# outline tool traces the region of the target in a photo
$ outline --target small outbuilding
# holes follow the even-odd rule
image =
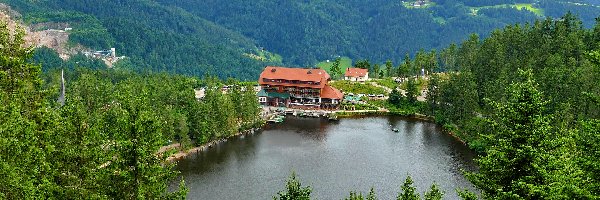
[[[364,82],[368,80],[368,69],[356,68],[347,68],[344,76],[345,80],[361,82]]]

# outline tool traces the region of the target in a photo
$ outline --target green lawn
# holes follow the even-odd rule
[[[262,50],[260,50],[257,48],[258,49],[254,49],[253,52],[249,53],[244,53],[243,55],[250,58],[257,60],[266,62],[281,63],[282,61],[282,56],[277,54]]]
[[[372,81],[375,82],[380,85],[388,88],[393,89],[399,86],[395,81],[390,78],[387,78],[383,79],[376,79]]]
[[[543,9],[534,7],[533,4],[529,3],[518,3],[514,4],[501,4],[492,6],[472,7],[471,6],[471,11],[473,15],[476,15],[479,10],[485,8],[502,8],[511,7],[519,10],[524,9],[525,9],[539,16],[544,16],[544,11]]]
[[[377,87],[370,84],[354,82],[353,82],[341,80],[340,81],[336,81],[331,83],[331,86],[340,90],[341,90],[346,93],[363,94],[387,94],[383,88]]]
[[[534,13],[539,16],[544,16],[544,10],[540,8],[536,8],[531,4],[525,4],[523,3],[519,4],[519,3],[512,6],[515,7],[515,8],[521,10],[521,9],[525,9],[530,11]]]
[[[348,57],[341,57],[340,66],[342,72],[342,76],[346,69],[352,67],[352,60]],[[329,60],[329,62],[325,61],[321,62],[316,65],[318,68],[326,70],[329,74],[331,74],[330,69],[335,59],[331,59],[333,60]]]

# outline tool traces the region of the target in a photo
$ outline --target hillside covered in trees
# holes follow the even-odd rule
[[[427,93],[426,102],[417,102],[411,93],[420,91],[410,89],[407,95],[403,96],[394,91],[390,96],[389,103],[402,109],[407,109],[432,116],[439,123],[480,153],[481,157],[476,160],[480,170],[475,173],[466,173],[467,178],[481,191],[485,199],[596,199],[600,194],[599,158],[600,140],[600,89],[600,18],[592,29],[583,28],[582,21],[568,13],[557,20],[541,20],[529,25],[513,25],[492,32],[489,38],[479,38],[474,35],[459,45],[443,49],[439,55],[419,53],[416,59],[408,59],[395,69],[399,76],[417,76],[421,67],[431,74],[425,84]],[[415,81],[407,81],[408,89]],[[435,62],[426,62],[434,57]]]
[[[151,1],[31,1],[9,0],[3,1],[21,14],[21,20],[27,24],[62,23],[68,24],[72,28],[69,40],[71,45],[80,44],[93,50],[101,50],[113,47],[122,55],[129,57],[127,67],[140,72],[146,71],[165,72],[201,76],[208,74],[217,75],[222,78],[235,77],[246,79],[255,79],[254,74],[258,74],[264,65],[269,63],[250,58],[243,53],[256,54],[262,53],[252,40],[204,19],[190,14],[178,8],[163,6]],[[44,66],[50,68],[59,66]]]
[[[0,199],[51,199],[55,198],[92,199],[183,199],[187,190],[182,179],[179,189],[167,190],[169,183],[177,177],[177,172],[172,170],[173,164],[164,162],[169,153],[159,152],[160,147],[178,142],[184,149],[227,137],[260,124],[257,98],[251,86],[230,79],[227,83],[233,86],[226,95],[221,91],[222,81],[209,77],[202,79],[163,73],[136,73],[120,69],[94,69],[78,68],[65,70],[66,89],[64,98],[59,98],[63,74],[56,70],[42,73],[41,66],[28,62],[33,54],[30,48],[22,48],[23,32],[11,33],[5,24],[0,24],[0,67],[0,176]],[[193,90],[201,87],[206,89],[205,96],[202,101],[197,100]]]
[[[492,32],[488,38],[480,38],[475,35],[459,44],[440,50],[439,54],[434,51],[428,53],[419,51],[415,59],[406,58],[397,68],[390,62],[380,67],[361,60],[355,66],[379,72],[379,77],[409,77],[403,84],[391,87],[406,88],[406,94],[401,94],[395,89],[385,105],[391,112],[402,115],[425,114],[444,126],[447,131],[459,138],[480,155],[476,160],[479,169],[475,172],[463,172],[469,181],[481,192],[479,196],[472,191],[456,190],[462,199],[600,199],[600,86],[600,18],[591,29],[584,28],[581,20],[571,14],[567,14],[556,20],[549,19],[537,21],[529,25],[512,25]],[[311,192],[320,188],[303,187],[293,173],[288,181],[285,189],[278,194],[277,199],[310,199]],[[397,199],[443,199],[444,192],[433,187],[421,198],[408,177],[401,187]],[[366,194],[353,192],[346,199],[359,200],[376,198],[376,187]],[[420,82],[426,90],[426,101],[418,102],[415,95],[420,93],[416,82]],[[428,75],[422,76],[420,69],[424,69]]]
[[[198,7],[191,1],[33,1],[4,0],[23,14],[22,19],[28,23],[61,22],[70,23],[74,29],[71,42],[99,49],[115,46],[131,59],[115,69],[103,69],[102,63],[77,54],[67,61],[61,61],[51,49],[41,48],[35,53],[21,47],[21,35],[11,36],[3,23],[0,29],[0,168],[0,199],[44,199],[67,196],[78,199],[129,199],[182,198],[186,192],[183,181],[179,190],[167,191],[167,184],[177,176],[171,165],[163,163],[164,157],[155,153],[170,141],[192,146],[227,137],[254,125],[258,112],[255,94],[242,84],[230,79],[226,84],[239,86],[226,95],[220,91],[223,81],[208,76],[203,80],[182,75],[145,72],[162,71],[199,76],[206,74],[254,79],[265,63],[244,54],[261,54],[262,48],[282,55],[285,62],[302,65],[334,55],[345,55],[378,61],[389,60],[384,66],[370,65],[366,59],[355,64],[377,71],[375,77],[417,77],[421,68],[428,73],[427,102],[417,102],[413,84],[406,96],[398,97],[392,104],[415,107],[418,112],[430,115],[482,155],[477,161],[480,171],[466,175],[486,199],[597,199],[600,193],[600,145],[600,20],[590,21],[598,13],[593,1],[567,2],[556,1],[530,2],[551,18],[535,21],[541,14],[497,5],[500,1],[437,1],[423,8],[410,7],[398,2],[372,1],[368,3],[356,1],[262,2],[257,3],[204,1],[205,7]],[[63,105],[57,103],[60,81],[59,68],[65,69],[67,99]],[[200,87],[208,89],[204,101],[195,100],[193,90]],[[489,32],[492,28],[529,20],[529,25],[513,25]],[[560,14],[572,8],[580,17]],[[45,72],[31,60],[44,64]],[[402,195],[412,188],[407,183]],[[460,45],[447,45],[464,39]],[[438,51],[427,50],[449,46]],[[481,34],[467,36],[471,31]]]
[[[524,23],[547,17],[557,18],[570,11],[580,16],[586,27],[591,27],[600,8],[587,2],[551,0],[545,1],[506,1],[434,0],[421,7],[413,7],[414,1],[405,2],[384,0],[368,1],[327,0],[313,1],[214,1],[182,0],[134,1],[130,0],[122,1],[45,1],[1,0],[21,13],[23,22],[30,23],[65,22],[73,27],[70,41],[74,44],[81,44],[93,49],[105,49],[116,47],[120,54],[130,57],[126,66],[137,71],[162,71],[199,76],[210,74],[223,78],[234,77],[245,79],[255,79],[264,65],[282,64],[293,66],[312,66],[319,61],[330,59],[336,56],[347,56],[353,59],[367,59],[376,63],[382,63],[388,59],[399,63],[408,52],[412,56],[420,49],[428,50],[445,48],[452,43],[464,40],[472,33],[477,33],[481,38],[487,37],[492,30],[516,23]]]

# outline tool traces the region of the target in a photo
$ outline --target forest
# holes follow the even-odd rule
[[[452,44],[439,52],[418,51],[414,60],[408,56],[396,67],[390,60],[384,65],[372,64],[366,59],[355,62],[354,67],[366,68],[378,78],[398,77],[406,81],[395,86],[406,90],[405,95],[394,89],[384,106],[394,114],[413,116],[417,114],[429,116],[449,132],[459,138],[480,155],[475,161],[480,169],[476,172],[462,172],[481,193],[480,197],[471,191],[457,191],[462,199],[595,199],[600,197],[600,107],[600,17],[592,29],[583,28],[582,21],[569,12],[558,20],[539,20],[527,25],[512,25],[492,32],[488,38],[480,38],[475,34],[458,45]],[[294,173],[288,181],[284,190],[278,193],[273,199],[310,199],[310,192],[320,189],[302,185]],[[442,199],[444,191],[435,190],[435,185],[421,197],[415,190],[409,175],[400,189],[397,199]],[[372,188],[367,194],[352,191],[346,199],[376,199],[376,188]],[[415,98],[423,88],[426,92],[426,101],[420,102]]]
[[[138,72],[164,72],[189,75],[200,77],[208,74],[217,76],[223,79],[233,77],[244,80],[254,80],[256,76],[269,61],[259,61],[243,55],[245,53],[257,54],[261,52],[252,40],[204,19],[185,12],[177,8],[163,6],[151,1],[76,1],[72,0],[64,1],[42,1],[2,0],[7,4],[22,14],[21,20],[31,24],[49,22],[66,23],[73,29],[69,38],[71,45],[80,44],[93,50],[104,50],[113,47],[117,49],[119,54],[130,58],[127,67],[131,70]]]
[[[578,18],[569,13],[556,20],[542,20],[529,25],[514,25],[492,32],[490,37],[483,39],[472,36],[460,45],[454,56],[459,69],[447,77],[431,76],[427,100],[432,114],[442,123],[448,125],[473,148],[479,150],[483,155],[476,161],[480,168],[479,173],[467,173],[467,177],[487,198],[510,199],[516,198],[535,199],[595,199],[600,195],[599,140],[600,90],[600,18],[592,29],[585,29]]]
[[[257,99],[249,85],[227,77],[252,79],[266,63],[235,55],[258,46],[243,30],[232,31],[192,14],[199,11],[179,9],[148,1],[130,2],[103,2],[107,9],[87,8],[88,1],[68,1],[57,3],[50,1],[31,3],[10,0],[9,4],[26,13],[23,19],[39,22],[62,19],[88,21],[74,41],[96,48],[112,45],[122,48],[130,58],[124,66],[106,70],[100,61],[77,55],[66,61],[60,60],[53,50],[23,48],[23,32],[10,33],[4,24],[0,25],[0,158],[0,199],[45,199],[68,196],[77,199],[183,199],[186,193],[185,180],[178,180],[172,164],[164,164],[164,155],[155,154],[161,146],[176,142],[188,148],[226,137],[259,124]],[[372,7],[389,9],[371,10],[359,7],[353,12],[340,12],[336,15],[368,14],[372,35],[389,34],[377,38],[386,44],[360,42],[360,34],[347,36],[325,31],[339,37],[333,43],[367,44],[368,51],[329,45],[326,34],[310,38],[318,29],[305,29],[303,34],[292,31],[272,32],[273,38],[304,38],[290,42],[290,46],[334,49],[314,50],[299,48],[285,50],[265,44],[267,50],[280,53],[292,63],[308,63],[334,53],[362,58],[354,65],[374,71],[378,78],[401,77],[406,79],[405,88],[409,91],[406,96],[393,92],[388,103],[400,110],[408,108],[413,112],[429,115],[481,155],[477,161],[480,171],[464,174],[481,192],[481,199],[591,199],[600,198],[600,40],[600,18],[590,24],[589,18],[597,10],[587,7],[576,14],[556,15],[565,10],[551,10],[559,6],[574,6],[560,1],[547,1],[539,5],[552,18],[538,19],[533,14],[521,11],[514,15],[529,19],[532,23],[511,25],[483,34],[444,36],[447,41],[429,46],[425,44],[410,46],[415,40],[390,40],[391,36],[404,35],[390,30],[402,30],[387,26],[394,21],[413,18],[389,14],[398,9],[431,20],[431,13],[375,1]],[[491,17],[465,16],[448,17],[444,25],[484,27],[481,31],[516,22],[490,22]],[[310,198],[310,188],[303,187],[293,175],[283,191],[277,195],[282,199]],[[333,12],[311,4],[275,2],[286,6],[321,11],[316,17],[326,17]],[[398,199],[419,199],[407,178]],[[427,89],[427,102],[415,101],[420,80]],[[152,24],[157,17],[183,16],[172,23]],[[62,82],[60,69],[64,69],[66,101],[58,101]],[[125,10],[113,9],[122,6],[147,12],[134,17]],[[506,8],[485,8],[479,13],[514,12]],[[238,27],[233,19],[216,20],[206,16],[215,23]],[[201,101],[195,98],[194,89],[206,88],[206,96]],[[170,181],[180,181],[180,188],[167,190]],[[215,11],[202,13],[217,18],[227,18]],[[351,192],[349,199],[364,199],[361,193]],[[465,190],[461,195],[465,199],[478,198]],[[309,19],[295,12],[285,12],[291,17]],[[432,186],[429,199],[440,199]],[[322,30],[353,28],[336,22],[337,27]],[[222,93],[222,85],[232,86],[230,93]],[[305,24],[284,23],[293,27],[312,27]],[[343,10],[346,1],[332,4]],[[235,48],[223,42],[221,37],[228,38]],[[466,1],[453,8],[465,10]],[[451,28],[466,32],[478,32],[465,28]],[[79,13],[66,15],[60,13],[67,10]],[[189,40],[199,33],[207,36]],[[393,52],[389,54],[370,55],[377,52]],[[489,27],[474,22],[489,22]],[[270,42],[255,39],[262,45]],[[451,42],[465,39],[459,45]]]
[[[476,161],[479,167],[479,172],[465,172],[465,176],[481,191],[483,199],[595,199],[600,197],[600,159],[600,120],[600,77],[600,17],[593,28],[586,30],[578,18],[569,13],[556,20],[540,20],[528,25],[511,25],[491,33],[490,37],[481,39],[475,35],[458,45],[451,45],[439,52],[418,52],[415,59],[408,58],[393,70],[397,77],[412,77],[403,86],[408,90],[405,96],[393,90],[388,101],[391,110],[400,108],[400,114],[420,113],[431,116],[451,133],[457,136],[481,155]],[[427,101],[416,102],[415,93],[419,93],[414,79],[426,82]],[[376,69],[363,60],[357,67]],[[418,77],[422,68],[429,77]],[[384,70],[378,69],[382,75]]]
[[[163,146],[179,142],[185,149],[233,135],[239,132],[262,124],[260,119],[257,98],[251,86],[233,79],[222,81],[214,77],[197,78],[163,73],[138,73],[120,69],[91,69],[76,66],[72,69],[64,68],[65,96],[60,99],[63,72],[56,69],[42,72],[40,65],[31,63],[33,52],[31,48],[23,48],[23,31],[9,32],[5,23],[0,25],[0,89],[0,167],[0,199],[50,199],[57,198],[90,199],[184,199],[187,190],[184,181],[177,178],[177,172],[172,169],[173,164],[165,163],[166,155],[156,153]],[[194,89],[206,88],[205,97],[201,100],[196,99]],[[170,191],[166,190],[171,181],[180,181],[180,187]],[[229,93],[223,93],[221,89],[224,84],[230,85]]]
[[[130,58],[127,67],[138,72],[165,72],[197,76],[214,75],[222,79],[231,77],[243,80],[255,80],[265,65],[313,66],[320,61],[331,59],[337,56],[347,56],[353,59],[368,59],[375,63],[382,63],[389,59],[394,62],[401,62],[408,52],[413,59],[421,48],[427,51],[444,48],[451,44],[467,39],[469,34],[474,33],[485,39],[494,29],[517,23],[531,23],[537,19],[548,17],[555,19],[570,11],[581,18],[585,27],[591,27],[600,8],[589,5],[577,5],[572,2],[556,0],[540,1],[510,1],[434,0],[431,6],[424,8],[408,8],[398,1],[378,0],[374,1],[340,0],[300,1],[214,1],[183,0],[99,1],[45,1],[1,0],[22,14],[22,20],[27,23],[59,22],[68,24],[74,28],[70,40],[74,44],[79,44],[96,50],[117,48],[119,53]],[[544,11],[542,15],[527,10],[511,7],[515,3],[522,3]],[[283,59],[269,59],[270,56],[261,57],[265,52]]]

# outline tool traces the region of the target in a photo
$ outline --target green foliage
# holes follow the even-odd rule
[[[412,78],[409,78],[406,85],[406,96],[408,100],[410,103],[414,103],[417,102],[417,96],[420,96],[420,90],[417,85],[416,81]]]
[[[444,192],[439,189],[439,185],[438,187],[437,184],[433,183],[429,191],[425,193],[424,198],[426,200],[439,200],[443,199]]]
[[[119,53],[130,57],[136,71],[163,71],[200,76],[209,73],[222,78],[235,77],[247,80],[255,79],[265,65],[283,63],[296,66],[308,66],[333,55],[345,55],[352,59],[367,58],[376,63],[383,63],[389,59],[394,63],[401,62],[403,53],[439,49],[468,38],[468,34],[475,33],[485,38],[491,31],[509,24],[532,22],[539,17],[528,11],[511,8],[485,8],[473,13],[472,1],[437,1],[425,9],[407,9],[400,2],[390,1],[369,2],[357,1],[327,1],[286,2],[280,3],[262,0],[254,2],[238,0],[224,2],[216,0],[205,1],[202,6],[197,6],[198,2],[193,0],[171,1],[167,0],[151,1],[105,1],[51,1],[5,0],[4,2],[23,14],[26,23],[37,23],[42,29],[60,23],[72,26],[70,41],[72,45],[79,43],[98,50],[116,47]],[[597,7],[560,1],[545,1],[533,5],[538,9],[544,9],[549,17],[558,18],[570,10],[582,17],[587,28],[594,24],[598,11]],[[381,70],[370,70],[373,77],[379,76]],[[282,60],[273,53],[282,55]],[[533,2],[520,2],[528,5]]]
[[[71,91],[66,104],[59,108],[50,94],[53,87],[43,87],[40,75],[40,66],[27,63],[32,54],[30,50],[21,48],[23,32],[19,30],[16,34],[9,33],[5,25],[0,30],[0,43],[5,47],[0,50],[1,73],[0,80],[0,118],[3,122],[0,126],[1,161],[0,168],[0,197],[10,199],[50,199],[60,197],[68,197],[78,199],[105,199],[109,198],[126,199],[172,199],[185,197],[185,186],[181,185],[180,191],[169,193],[166,189],[170,179],[174,178],[176,174],[171,165],[165,165],[162,158],[157,157],[155,153],[162,144],[164,129],[160,116],[150,110],[132,88],[123,93],[117,92],[113,94],[115,100],[102,105],[90,100],[85,95],[107,97],[98,93],[85,93],[79,95]],[[86,76],[88,87],[82,89],[92,92],[106,87],[93,76]]]
[[[41,47],[36,49],[34,53],[30,62],[32,62],[43,66],[41,70],[48,71],[51,69],[55,69],[60,68],[64,65],[64,61],[60,58],[57,52],[52,49],[45,47]]]
[[[405,181],[401,187],[402,192],[399,193],[397,197],[397,200],[419,200],[420,198],[419,194],[417,193],[416,189],[413,185],[413,182],[411,177],[409,176],[408,175]]]
[[[600,173],[600,120],[588,120],[581,123],[580,128],[577,132],[576,139],[577,148],[580,153],[577,160],[585,174],[589,179],[590,183],[589,187],[591,191],[595,194],[600,194]]]
[[[361,83],[348,81],[344,80],[340,80],[338,81],[332,82],[331,85],[332,86],[344,92],[344,93],[365,94],[385,94],[385,90],[382,88],[374,86],[370,84]]]
[[[178,8],[159,4],[153,1],[113,1],[105,0],[92,2],[82,1],[39,1],[34,3],[22,0],[7,0],[6,3],[24,15],[24,19],[29,23],[57,24],[67,24],[71,27],[69,43],[73,46],[79,44],[97,50],[101,50],[113,47],[117,49],[119,55],[124,55],[131,58],[132,65],[130,69],[139,72],[166,72],[199,76],[209,73],[223,78],[234,77],[253,81],[266,64],[279,64],[274,62],[255,60],[244,55],[251,54],[264,54],[260,48],[250,39]],[[227,70],[223,70],[221,66],[226,66]]]
[[[44,24],[60,23],[67,24],[71,29],[69,37],[69,42],[73,44],[79,44],[96,49],[106,49],[111,47],[115,44],[115,40],[108,31],[95,16],[76,11],[46,11],[42,12],[27,12],[24,17],[25,22],[32,24],[46,23]],[[57,27],[47,27],[43,26],[42,29],[53,28]]]
[[[452,45],[440,53],[440,68],[449,72],[430,76],[428,87],[428,112],[482,155],[478,161],[479,173],[468,173],[469,180],[481,190],[484,198],[491,199],[594,199],[599,195],[595,170],[596,156],[592,151],[597,148],[595,134],[597,128],[594,124],[600,110],[597,99],[600,93],[597,87],[599,71],[596,53],[597,49],[596,33],[598,29],[588,30],[583,29],[580,21],[570,13],[557,20],[546,20],[523,26],[517,25],[493,32],[490,37],[481,40],[474,34],[459,47]],[[468,199],[477,199],[476,195],[462,192],[461,197]]]
[[[464,200],[477,200],[479,199],[477,195],[474,193],[465,189],[466,190],[461,190],[457,189],[456,192],[457,192],[459,197]]]
[[[348,200],[364,200],[364,198],[362,194],[363,193],[358,193],[358,195],[355,191],[351,191],[350,194],[350,196],[346,198],[343,199]]]
[[[342,72],[340,65],[341,60],[340,58],[336,58],[331,67],[330,70],[332,77],[332,79],[339,79]]]
[[[393,74],[393,65],[391,60],[387,60],[385,64],[385,77],[391,77]]]
[[[371,67],[371,63],[370,65],[369,60],[365,59],[361,59],[363,60],[359,60],[355,63],[354,67],[357,68],[366,69],[370,69]]]
[[[185,9],[191,13],[217,23],[227,28],[244,34],[275,52],[279,53],[295,65],[306,66],[333,55],[345,55],[353,59],[368,58],[374,63],[383,63],[390,58],[393,63],[398,63],[405,52],[415,52],[422,48],[426,50],[438,49],[467,38],[470,32],[485,36],[491,31],[509,24],[531,22],[538,17],[528,11],[511,8],[511,15],[472,15],[471,8],[464,6],[466,1],[435,1],[426,8],[418,9],[407,9],[402,2],[388,1],[367,2],[363,1],[313,1],[277,3],[263,0],[252,2],[237,0],[224,3],[216,0],[206,1],[203,7],[196,6],[197,2],[192,0],[176,1],[160,0],[159,3]],[[583,10],[575,7],[571,10]]]
[[[441,82],[439,87],[439,91],[438,103],[441,114],[447,119],[449,123],[454,123],[463,128],[464,122],[473,118],[479,106],[477,102],[478,98],[476,87],[477,86],[474,82],[471,73],[467,72],[462,72],[458,75],[453,73],[449,75],[449,79]]]
[[[53,68],[45,75],[46,85],[41,78],[41,67],[26,62],[36,59],[50,61],[57,56],[48,49],[42,49],[42,53],[34,54],[28,49],[21,48],[23,32],[9,33],[4,24],[0,29],[0,43],[4,48],[0,49],[0,90],[0,141],[1,159],[0,170],[0,197],[10,199],[50,199],[61,197],[80,199],[184,199],[187,192],[184,181],[180,181],[179,189],[168,190],[168,186],[177,175],[172,164],[165,163],[166,154],[158,153],[159,149],[170,141],[177,141],[185,148],[192,144],[191,138],[215,139],[226,137],[260,123],[257,98],[251,87],[234,84],[230,93],[222,94],[220,81],[212,78],[203,81],[209,89],[203,101],[195,99],[194,89],[200,87],[200,81],[189,77],[163,74],[139,74],[120,69],[94,70],[77,66],[95,65],[96,61],[77,55],[66,62],[60,62],[56,68],[65,68],[66,89],[66,101],[63,107],[55,101],[61,74]]]
[[[369,195],[367,195],[365,200],[377,200],[377,199],[374,188],[371,188],[368,194]]]
[[[292,174],[289,178],[286,183],[286,190],[278,192],[278,196],[274,196],[273,199],[275,200],[279,199],[280,200],[309,200],[312,190],[310,186],[304,187],[303,188],[300,182],[297,178],[295,173],[292,173]]]
[[[399,92],[397,89],[393,89],[391,93],[389,95],[388,102],[393,105],[400,105],[401,102],[403,97]]]
[[[398,85],[392,78],[385,78],[383,79],[377,79],[372,81],[376,83],[378,83],[377,84],[388,88],[393,89],[399,86]]]
[[[358,193],[354,191],[351,191],[349,197],[343,198],[346,200],[377,200],[375,192],[373,188],[372,187],[366,197],[363,197],[362,193]]]
[[[588,198],[589,193],[582,182],[581,171],[576,167],[573,156],[568,153],[570,146],[570,139],[563,134],[561,130],[552,129],[549,118],[545,114],[545,107],[548,103],[544,101],[541,93],[536,89],[537,85],[532,78],[531,71],[522,72],[523,81],[511,85],[507,92],[510,96],[502,103],[493,103],[497,111],[491,122],[493,131],[484,135],[489,145],[485,155],[476,161],[480,168],[478,173],[466,173],[469,180],[482,191],[485,197],[506,199],[511,198],[544,199],[559,196],[563,198],[575,199]]]
[[[335,61],[339,59],[339,61],[338,65],[340,69],[342,76],[346,69],[352,67],[352,59],[351,59],[348,57],[337,57],[333,62],[329,61],[330,60],[320,62],[315,65],[317,66],[315,67],[326,70],[331,76],[333,74],[332,69],[332,68],[335,63]]]
[[[437,74],[433,74],[429,77],[429,81],[427,87],[427,97],[426,95],[427,102],[430,108],[430,110],[428,114],[432,116],[436,116],[436,111],[438,106],[440,95],[439,86],[440,88],[440,76]]]
[[[374,63],[372,72],[370,72],[370,76],[371,74],[373,78],[382,78],[381,76],[382,70],[381,72],[380,66],[379,64],[375,64]]]
[[[410,76],[410,71],[413,65],[412,64],[409,54],[406,54],[404,58],[403,62],[398,68],[398,77],[406,78],[406,77]]]

